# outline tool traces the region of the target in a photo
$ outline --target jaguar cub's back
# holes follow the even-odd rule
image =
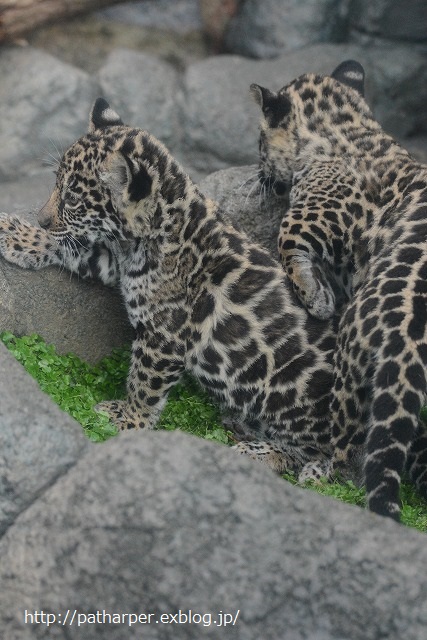
[[[385,133],[373,117],[363,97],[364,71],[359,63],[348,61],[339,66],[330,76],[307,75],[295,80],[276,94],[254,84],[253,91],[263,111],[260,145],[261,151],[260,169],[262,178],[286,183],[290,191],[290,209],[284,217],[279,236],[279,252],[296,294],[314,317],[329,318],[337,305],[349,300],[340,323],[335,361],[332,409],[334,455],[331,472],[346,465],[364,449],[364,473],[370,509],[399,518],[398,492],[401,475],[406,468],[423,493],[427,496],[427,440],[418,416],[427,391],[425,373],[427,361],[427,286],[427,169],[411,158],[410,154]]]

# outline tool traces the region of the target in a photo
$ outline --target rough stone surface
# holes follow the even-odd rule
[[[55,180],[53,172],[49,170],[34,175],[21,178],[17,180],[4,182],[0,184],[0,211],[5,212],[29,215],[32,211],[34,217],[39,210],[46,202],[50,196]]]
[[[139,0],[125,3],[102,10],[99,15],[107,17],[111,20],[117,20],[129,24],[136,24],[142,27],[158,28],[164,30],[183,32],[198,30],[202,28],[201,16],[197,1],[193,0],[153,0]]]
[[[388,0],[353,0],[350,13],[350,26],[358,31],[389,39],[404,40],[412,42],[427,42],[426,26],[427,22],[427,5],[425,0],[406,0],[402,1]]]
[[[69,273],[53,268],[48,268],[42,271],[30,271],[21,269],[2,261],[0,265],[0,330],[7,330],[17,335],[40,334],[47,342],[55,344],[59,353],[71,352],[89,362],[96,362],[116,348],[130,341],[131,334],[126,315],[119,293],[92,281],[81,282]]]
[[[418,50],[412,45],[392,45],[388,44],[367,50],[368,63],[366,71],[372,75],[369,82],[371,103],[376,117],[386,131],[401,138],[427,131],[427,51]],[[417,86],[417,92],[413,91],[413,86]]]
[[[240,639],[279,638],[285,640],[379,640],[424,640],[427,617],[425,572],[419,570],[427,559],[425,537],[379,517],[290,486],[259,464],[235,455],[225,447],[197,440],[179,433],[141,432],[121,435],[104,445],[94,446],[18,517],[0,541],[0,618],[3,637],[11,640],[42,638],[139,638],[163,640],[172,636],[189,639],[207,637]],[[82,614],[97,612],[168,613],[233,613],[240,610],[235,626],[213,629],[200,624],[164,625],[87,624],[64,627],[23,624],[24,610],[66,614],[67,608]]]
[[[5,77],[0,88],[0,123],[0,179],[9,180],[41,170],[43,159],[49,161],[50,154],[57,158],[63,148],[86,131],[88,115],[93,99],[103,93],[122,114],[125,121],[134,126],[145,128],[161,139],[181,161],[192,176],[198,179],[218,169],[256,162],[258,109],[249,96],[249,85],[254,82],[278,89],[297,76],[307,71],[330,73],[341,60],[350,57],[358,59],[365,65],[367,76],[367,99],[386,131],[400,137],[419,134],[426,130],[427,68],[422,51],[405,44],[368,46],[354,44],[313,44],[273,60],[250,60],[237,56],[217,56],[189,65],[182,76],[172,66],[151,55],[122,48],[114,50],[104,62],[98,74],[90,75],[34,48],[5,48],[0,53],[0,71]],[[16,83],[14,74],[5,73],[8,68],[18,68],[23,82]]]
[[[261,244],[269,250],[273,256],[277,256],[277,238],[279,226],[288,203],[286,197],[278,197],[269,192],[265,192],[260,188],[257,180],[258,172],[256,164],[251,166],[232,168],[215,172],[200,182],[200,189],[210,198],[218,202],[223,211],[237,227],[242,229],[248,234],[250,238]]]
[[[95,80],[82,71],[64,63],[38,49],[15,47],[6,47],[0,51],[0,135],[0,179],[8,180],[40,170],[41,161],[52,153],[58,158],[58,149],[65,148],[86,130],[89,110],[93,101],[100,94]]]
[[[229,50],[240,55],[258,58],[270,58],[319,42],[345,40],[346,26],[349,1],[333,0],[306,0],[302,3],[298,0],[265,0],[261,3],[256,0],[247,0],[240,5],[240,9],[229,25],[225,41]]]
[[[0,537],[13,522],[19,513],[27,508],[51,485],[73,465],[90,443],[84,436],[81,426],[64,413],[45,395],[41,392],[36,382],[26,374],[24,370],[12,355],[0,343],[0,386],[1,392],[0,415]]]

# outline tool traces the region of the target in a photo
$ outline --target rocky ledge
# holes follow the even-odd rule
[[[54,406],[1,346],[0,363],[1,406],[0,457],[0,618],[3,639],[12,640],[43,638],[142,638],[161,640],[171,637],[171,629],[160,616],[192,613],[194,622],[172,627],[174,637],[193,639],[206,637],[246,639],[279,638],[286,640],[375,640],[379,638],[423,640],[427,621],[427,580],[421,568],[427,555],[425,536],[374,515],[289,485],[265,468],[221,446],[178,433],[144,432],[124,433],[99,446],[82,437],[80,426]],[[109,623],[106,614],[153,614],[149,623]],[[75,613],[73,626],[61,626],[68,612]]]

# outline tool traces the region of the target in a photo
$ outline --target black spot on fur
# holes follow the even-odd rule
[[[408,335],[413,340],[419,340],[424,339],[427,321],[427,310],[426,306],[427,302],[424,296],[414,296],[412,303],[412,318],[408,326]]]
[[[125,156],[132,173],[132,177],[128,189],[130,201],[137,202],[147,197],[151,193],[152,179],[144,166],[140,164],[136,171],[130,162]]]
[[[198,299],[194,305],[191,318],[193,323],[199,324],[203,322],[207,317],[213,313],[215,306],[215,301],[213,296],[208,293],[203,293]]]
[[[267,373],[267,359],[265,355],[266,354],[262,354],[244,371],[239,375],[238,382],[242,384],[254,383],[260,380],[264,379]]]
[[[230,289],[229,296],[231,301],[238,304],[245,303],[250,298],[265,288],[266,285],[271,281],[273,274],[269,271],[259,270],[248,268],[242,274]]]
[[[214,269],[211,275],[211,280],[214,285],[219,286],[227,275],[236,269],[240,267],[240,262],[236,259],[228,256],[221,259]]]
[[[238,314],[228,316],[224,321],[218,323],[213,332],[214,339],[224,344],[232,344],[244,338],[247,334],[249,329],[249,325],[246,319],[242,316]]]

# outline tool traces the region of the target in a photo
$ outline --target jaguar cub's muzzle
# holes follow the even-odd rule
[[[38,224],[44,229],[48,230],[52,229],[55,220],[54,209],[51,202],[52,196],[40,210],[37,216]]]

